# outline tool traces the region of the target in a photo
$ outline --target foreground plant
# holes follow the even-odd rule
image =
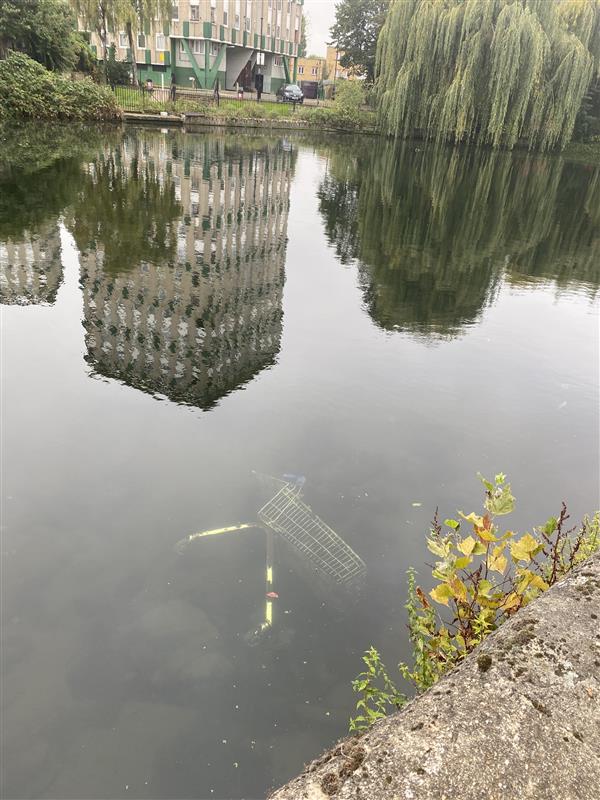
[[[558,517],[550,517],[545,524],[521,535],[511,530],[503,530],[497,519],[513,511],[515,500],[505,475],[497,474],[493,483],[480,476],[485,489],[484,511],[483,515],[459,513],[459,519],[446,519],[442,526],[436,513],[427,543],[428,549],[439,559],[432,568],[432,576],[439,582],[429,593],[430,600],[416,583],[414,570],[409,570],[407,603],[409,635],[413,648],[413,667],[401,662],[398,666],[401,676],[421,692],[433,685],[442,675],[458,663],[488,635],[514,614],[559,580],[578,564],[600,548],[600,512],[584,519],[580,526],[568,527],[569,514],[563,502]],[[352,684],[354,691],[362,695],[355,706],[360,713],[350,721],[350,731],[366,729],[390,710],[398,709],[408,700],[390,677],[377,650],[370,648],[363,657],[366,668]]]

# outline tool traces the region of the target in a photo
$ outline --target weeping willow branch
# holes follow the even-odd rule
[[[520,139],[526,139],[532,149],[563,148],[570,140],[582,99],[593,77],[600,69],[600,0],[393,0],[379,37],[377,55],[377,88],[379,119],[382,129],[396,136],[406,136],[418,130],[429,138],[475,141],[510,148]]]

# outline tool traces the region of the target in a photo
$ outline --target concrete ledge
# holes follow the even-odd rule
[[[304,773],[271,795],[272,800],[347,800],[571,800],[600,800],[600,554],[596,554],[566,578],[508,621],[458,667],[399,712],[381,721],[362,737],[347,739],[307,766]]]

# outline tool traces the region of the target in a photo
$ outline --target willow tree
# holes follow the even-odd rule
[[[383,129],[397,136],[404,136],[419,131],[429,137],[475,141],[512,148],[519,138],[527,139],[531,148],[547,149],[564,146],[570,139],[582,99],[600,65],[600,0],[393,0],[378,41],[377,74],[379,118]]]
[[[101,42],[102,57],[105,68],[109,58],[109,31],[114,32],[124,30],[127,36],[129,48],[131,55],[133,81],[137,84],[137,65],[135,55],[136,51],[134,35],[141,30],[146,23],[152,26],[161,25],[163,21],[169,21],[171,14],[172,0],[69,0],[77,15],[86,26],[98,34]]]

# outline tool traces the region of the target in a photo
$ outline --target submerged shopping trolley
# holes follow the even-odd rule
[[[261,630],[271,627],[273,619],[273,600],[278,596],[273,590],[274,577],[273,570],[273,533],[277,533],[311,563],[318,572],[342,584],[347,584],[365,573],[366,567],[360,556],[301,499],[305,480],[302,476],[285,475],[282,479],[255,473],[263,485],[276,493],[258,510],[258,522],[239,524],[192,534],[179,542],[176,548],[181,552],[191,543],[205,537],[259,528],[264,529],[267,535],[266,598],[265,619],[261,626]]]

